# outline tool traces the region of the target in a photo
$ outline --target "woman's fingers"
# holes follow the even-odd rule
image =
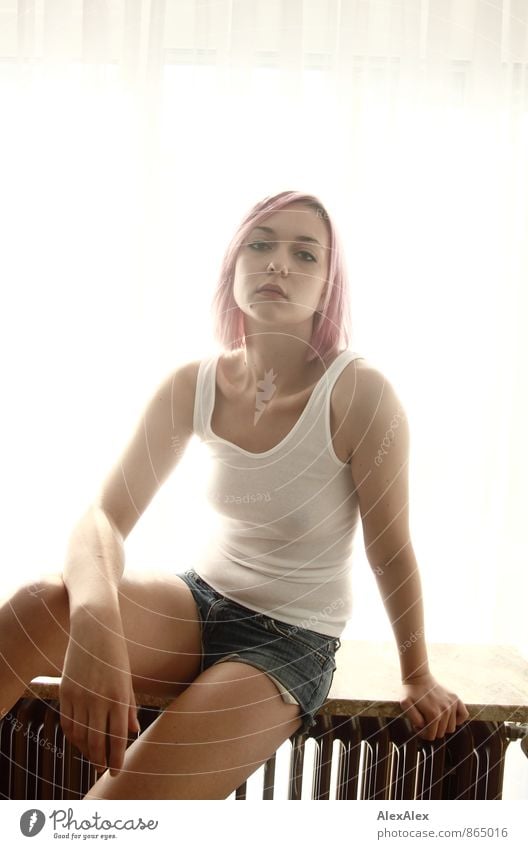
[[[130,702],[128,714],[128,730],[138,733],[142,730],[138,719],[137,706],[134,692],[131,686],[130,693],[129,702]]]
[[[107,710],[99,710],[89,715],[88,710],[83,704],[75,704],[66,700],[60,703],[60,722],[64,735],[73,746],[85,757],[98,768],[105,770],[106,753],[105,740],[106,736]]]
[[[452,733],[456,731],[456,726],[468,720],[469,714],[465,706],[456,694],[443,687],[429,674],[425,674],[404,681],[404,696],[400,701],[401,706],[408,717],[416,733],[424,739],[430,741],[444,738],[446,733]]]
[[[432,741],[440,736],[438,732],[439,728],[439,720],[437,717],[433,717],[428,721],[422,729],[419,734],[424,739],[428,741]]]
[[[469,712],[463,702],[457,697],[456,714],[456,723],[461,724],[466,721],[469,717]]]
[[[95,710],[90,714],[88,731],[87,736],[87,756],[89,761],[95,766],[98,771],[104,771],[107,767],[107,758],[106,754],[107,746],[107,732],[108,712],[104,708],[103,710]]]
[[[69,739],[73,725],[73,705],[68,699],[60,699],[60,723],[64,736]]]
[[[449,717],[449,720],[447,724],[447,733],[454,733],[456,730],[456,708],[452,707]]]
[[[110,640],[94,625],[92,620],[76,619],[72,626],[64,664],[61,688],[61,723],[65,736],[100,772],[108,768],[114,776],[122,766],[129,739],[129,729],[138,733],[140,729],[137,719],[137,708],[134,695],[127,647],[123,634],[116,629],[114,637]]]
[[[440,716],[438,723],[436,734],[436,737],[443,739],[447,731],[450,721],[451,713],[450,709],[446,708]]]
[[[109,703],[109,707],[103,702],[89,709],[82,704],[76,704],[65,700],[60,703],[60,722],[64,735],[74,747],[78,749],[96,768],[99,773],[109,768],[111,775],[117,774],[122,767],[127,746],[129,730],[140,732],[139,723],[136,718],[135,699],[132,705],[114,700]]]
[[[423,728],[425,724],[424,718],[418,710],[414,706],[406,711],[408,718],[412,725],[415,730],[419,730]]]
[[[123,765],[124,756],[128,743],[128,705],[115,703],[112,707],[109,714],[109,728],[110,752],[108,765],[112,776],[118,775]]]
[[[87,758],[87,751],[86,742],[88,726],[88,710],[81,704],[79,705],[73,704],[73,711],[72,728],[68,738],[73,745]]]

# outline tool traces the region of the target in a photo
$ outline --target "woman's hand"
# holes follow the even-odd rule
[[[447,690],[438,683],[431,673],[424,673],[407,679],[403,683],[403,694],[400,703],[404,712],[412,724],[414,729],[423,739],[431,741],[437,738],[443,738],[446,732],[451,733],[456,730],[456,726],[461,724],[468,719],[469,713],[463,703],[456,694]]]
[[[140,732],[137,716],[129,660],[119,610],[111,607],[104,610],[82,610],[70,622],[70,637],[66,652],[60,687],[60,704],[61,726],[65,735],[100,772],[109,766],[111,775],[117,775],[122,767],[129,731]]]

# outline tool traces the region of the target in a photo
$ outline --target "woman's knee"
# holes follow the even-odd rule
[[[65,628],[69,623],[69,606],[68,595],[61,573],[47,573],[36,580],[25,582],[15,593],[12,600],[13,613],[21,620],[21,624],[33,627],[42,627],[53,628],[53,626]]]
[[[69,608],[66,588],[60,575],[52,574],[22,584],[2,605],[0,636],[4,657],[8,662],[12,671],[16,668],[18,676],[37,675],[47,675],[54,676],[60,673],[69,637]],[[36,659],[38,655],[38,669]]]

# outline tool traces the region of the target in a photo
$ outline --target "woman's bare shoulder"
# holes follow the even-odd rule
[[[198,359],[187,361],[178,365],[174,372],[178,377],[180,384],[185,386],[187,390],[187,398],[189,406],[189,411],[191,415],[194,408],[194,403],[199,369],[203,362],[213,359],[217,361],[216,377],[221,386],[235,384],[237,377],[237,370],[239,367],[239,357],[234,352],[223,352],[219,354],[207,354]]]
[[[346,365],[336,382],[334,391],[332,395],[332,407],[333,413],[342,427],[352,449],[356,431],[363,433],[365,427],[372,417],[374,411],[379,405],[386,384],[390,390],[392,385],[386,376],[372,362],[365,358],[356,358]]]
[[[336,382],[335,386],[334,397],[338,403],[345,402],[349,409],[352,401],[360,402],[365,393],[374,388],[386,379],[377,367],[370,361],[366,358],[361,357],[353,360],[346,365],[341,372]]]
[[[199,368],[205,357],[198,359],[182,361],[172,365],[171,369],[166,374],[161,386],[166,388],[167,397],[172,408],[177,398],[178,400],[178,406],[181,411],[185,413],[188,421],[192,423]]]
[[[207,360],[211,359],[219,355],[207,354],[198,359],[188,360],[177,364],[174,369],[174,372],[182,376],[183,379],[195,384],[201,364]],[[220,356],[219,361],[224,359],[224,355]]]

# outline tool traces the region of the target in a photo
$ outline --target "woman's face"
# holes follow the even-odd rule
[[[239,251],[235,267],[233,294],[236,303],[246,316],[245,323],[247,333],[262,332],[264,326],[276,329],[282,327],[287,331],[291,326],[306,323],[311,332],[313,312],[321,307],[330,264],[329,229],[322,216],[318,215],[317,211],[301,203],[294,203],[282,210],[274,212],[252,229]],[[285,297],[277,297],[259,289],[268,284],[274,284],[282,289]],[[272,271],[267,269],[271,261],[273,265]]]

